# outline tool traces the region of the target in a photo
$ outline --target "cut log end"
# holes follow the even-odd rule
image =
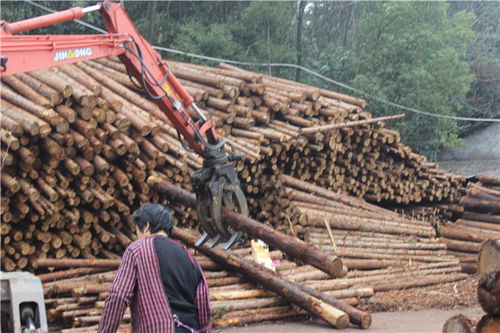
[[[492,239],[485,241],[481,247],[478,260],[478,274],[484,274],[496,270],[500,269],[500,240],[495,240]]]
[[[361,321],[359,325],[359,327],[363,329],[367,329],[371,326],[372,322],[372,316],[369,314],[367,313],[362,316]]]
[[[472,327],[474,326],[472,320],[468,317],[461,314],[450,317],[444,324],[442,332],[445,333],[472,333],[473,331]]]
[[[317,303],[318,302],[316,310],[318,315],[320,315],[322,319],[329,323],[334,327],[340,329],[346,328],[349,323],[349,316],[344,312],[336,308],[329,304],[319,300],[320,299],[316,299]]]
[[[337,258],[333,259],[330,266],[329,265],[330,270],[329,274],[333,277],[341,277],[346,274],[344,274],[344,266],[342,261],[340,258]]]

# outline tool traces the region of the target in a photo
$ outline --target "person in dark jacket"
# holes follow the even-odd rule
[[[133,213],[133,218],[137,228],[138,240],[134,242],[126,249],[106,301],[99,325],[99,332],[112,333],[116,332],[125,312],[126,307],[130,305],[130,312],[133,332],[146,333],[212,333],[208,289],[206,280],[200,267],[191,256],[184,246],[170,238],[173,228],[173,218],[166,208],[159,204],[146,204]]]

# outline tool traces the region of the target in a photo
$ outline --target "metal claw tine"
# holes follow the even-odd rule
[[[219,232],[215,237],[208,245],[209,248],[213,248],[219,244],[223,239],[222,235]]]
[[[199,238],[195,244],[195,247],[201,246],[202,245],[210,239],[209,234],[207,232],[203,232],[205,233]]]
[[[223,250],[229,250],[239,239],[241,235],[241,232],[236,232],[232,234],[231,238],[227,241],[223,247]]]

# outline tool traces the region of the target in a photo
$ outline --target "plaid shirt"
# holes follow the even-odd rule
[[[175,333],[175,326],[169,303],[165,293],[160,274],[159,262],[156,253],[154,243],[154,235],[134,242],[126,249],[111,288],[109,291],[99,325],[98,333],[114,333],[118,328],[126,307],[130,304],[132,321],[132,331],[139,333]],[[196,299],[196,304],[198,311],[198,321],[201,333],[212,333],[208,289],[206,280],[202,272],[202,278],[197,288]]]

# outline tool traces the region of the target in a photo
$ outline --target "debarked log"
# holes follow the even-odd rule
[[[349,319],[348,315],[344,312],[321,300],[305,292],[297,286],[285,280],[274,274],[274,272],[264,267],[230,252],[226,252],[217,248],[210,249],[205,246],[195,247],[195,248],[218,263],[231,269],[239,272],[249,277],[266,288],[276,293],[314,315],[318,316],[336,328],[344,328],[348,325]],[[180,229],[174,229],[173,236],[193,248],[196,242],[196,237],[185,231]]]

